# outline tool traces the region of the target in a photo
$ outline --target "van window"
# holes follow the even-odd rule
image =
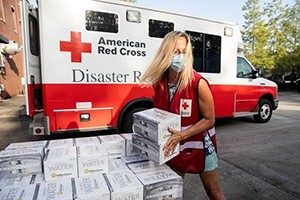
[[[220,73],[221,65],[221,37],[219,36],[201,33],[200,32],[188,31],[184,31],[190,36],[193,50],[194,62],[194,68],[197,72],[214,73]]]
[[[105,32],[114,33],[118,33],[118,15],[113,13],[100,12],[87,10],[86,13],[85,18],[86,16],[86,30],[91,31]]]
[[[168,33],[172,31],[174,31],[174,23],[170,22],[162,21],[151,19],[149,21],[149,36],[151,37],[164,38],[164,36]]]
[[[30,50],[31,54],[38,56],[39,56],[39,38],[38,23],[35,17],[30,14],[28,15],[29,23],[29,34]]]
[[[253,76],[252,71],[253,71],[251,66],[250,65],[244,58],[240,57],[238,57],[237,60],[237,77],[240,78],[251,78]]]

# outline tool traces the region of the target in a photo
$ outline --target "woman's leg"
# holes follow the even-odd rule
[[[212,171],[204,171],[204,172],[200,174],[200,177],[204,186],[206,192],[210,200],[225,200],[225,197],[222,190],[219,177],[219,173],[217,169],[216,169]]]

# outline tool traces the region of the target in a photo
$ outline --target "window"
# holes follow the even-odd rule
[[[174,30],[174,23],[170,22],[162,21],[151,19],[149,21],[149,36],[151,37],[164,38],[165,35],[170,32]]]
[[[214,73],[220,73],[221,65],[221,37],[219,36],[212,35],[196,32],[190,31],[186,31],[186,33],[190,36],[193,50],[194,62],[194,68],[197,72]]]
[[[30,50],[32,54],[38,56],[39,54],[39,36],[38,23],[35,17],[30,14],[29,15],[29,32],[30,46]]]
[[[237,77],[240,78],[251,78],[253,77],[252,68],[248,62],[243,58],[242,57],[238,57],[237,60]]]
[[[0,20],[5,21],[5,16],[4,11],[3,0],[0,0]]]
[[[91,31],[105,32],[114,33],[118,33],[118,15],[113,13],[109,13],[86,10],[86,30]]]
[[[18,25],[17,20],[16,13],[14,7],[11,6],[12,16],[13,17],[14,31],[17,32],[17,23]]]

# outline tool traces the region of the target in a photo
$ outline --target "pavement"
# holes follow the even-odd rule
[[[280,92],[279,97],[280,101],[278,109],[273,113],[273,117],[268,123],[262,124],[254,123],[252,117],[248,117],[233,119],[226,119],[218,120],[216,124],[218,143],[219,170],[220,174],[221,184],[227,199],[248,200],[300,200],[300,194],[300,123],[300,93],[292,92]],[[4,149],[8,145],[13,142],[17,142],[68,137],[74,137],[74,135],[44,136],[33,136],[28,128],[31,121],[29,117],[25,115],[24,96],[16,96],[16,97],[0,102],[0,149]],[[198,175],[192,174],[187,174],[184,179],[184,199],[191,200],[208,199],[206,195]]]

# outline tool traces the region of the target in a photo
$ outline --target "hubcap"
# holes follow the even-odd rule
[[[268,104],[264,104],[261,108],[260,110],[260,114],[261,118],[265,120],[266,119],[269,117],[270,113],[270,106]]]

